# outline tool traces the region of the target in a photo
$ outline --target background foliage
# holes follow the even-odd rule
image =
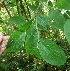
[[[70,1],[68,0],[9,0],[1,0],[0,5],[0,30],[3,29],[4,36],[5,35],[10,35],[10,38],[7,45],[7,49],[4,52],[0,57],[0,70],[3,71],[69,71],[70,69],[70,35]]]

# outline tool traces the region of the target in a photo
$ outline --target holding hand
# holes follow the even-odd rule
[[[9,38],[9,36],[3,36],[3,34],[4,33],[0,32],[0,56],[2,53],[6,48],[7,43]]]

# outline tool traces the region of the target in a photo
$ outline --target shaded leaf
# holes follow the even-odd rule
[[[21,49],[22,49],[25,39],[25,32],[15,31],[11,34],[11,35],[9,40],[7,46],[6,52],[15,52]]]
[[[27,32],[26,40],[25,45],[26,51],[28,54],[32,54],[39,58],[40,58],[40,55],[37,47],[38,39],[37,40],[38,37],[36,31],[32,25]]]
[[[22,16],[14,16],[12,17],[7,21],[11,24],[24,24],[25,22],[25,18]]]
[[[9,64],[5,64],[0,62],[0,67],[4,69],[5,71],[7,69],[8,65]]]
[[[64,27],[64,31],[66,38],[70,44],[70,19],[68,19],[65,24]]]
[[[32,23],[32,20],[34,19],[31,20],[27,22],[22,24],[18,24],[18,26],[17,26],[19,31],[24,31],[28,29]]]
[[[32,4],[28,4],[30,8],[32,11],[36,11],[38,7],[38,6],[34,4],[30,5]]]
[[[54,7],[53,6],[53,5],[51,1],[48,2],[48,6]]]

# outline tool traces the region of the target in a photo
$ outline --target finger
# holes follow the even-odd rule
[[[4,44],[8,42],[8,40],[6,40],[1,43]]]
[[[0,33],[0,43],[2,41],[3,37],[3,33],[1,31]]]
[[[4,40],[0,46],[2,49],[2,47],[6,47],[8,40],[5,40],[5,42]]]
[[[1,52],[3,52],[6,48],[7,47],[3,47],[2,49],[1,47]]]
[[[3,36],[3,41],[8,40],[10,37],[11,36]]]
[[[7,43],[3,44],[2,43],[1,48],[6,47]]]
[[[1,48],[0,49],[0,54],[2,54],[2,52],[7,48],[5,47]]]

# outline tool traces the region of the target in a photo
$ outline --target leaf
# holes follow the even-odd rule
[[[70,19],[70,11],[66,11],[63,15],[65,19]]]
[[[11,24],[24,24],[25,22],[25,18],[22,16],[14,16],[12,17],[7,21]]]
[[[8,65],[9,64],[1,63],[0,61],[0,68],[4,69],[5,71],[7,69]]]
[[[56,10],[52,10],[54,9],[50,10],[48,15],[42,14],[41,14],[36,17],[38,25],[38,28],[41,29],[46,30],[46,26],[48,25],[53,27],[54,28],[63,30],[64,28],[65,19],[61,13]]]
[[[51,1],[48,1],[48,6],[53,7],[53,5]]]
[[[64,25],[64,31],[66,38],[70,44],[70,19],[68,19]]]
[[[69,14],[68,16],[65,12],[63,15],[65,19],[70,19]]]
[[[49,22],[48,18],[45,14],[41,14],[37,16],[36,19],[38,24],[38,28],[41,29],[46,30],[48,22]]]
[[[59,10],[55,10],[51,9],[49,12],[48,16],[49,20],[49,25],[57,29],[62,29],[62,31],[64,26],[65,20],[65,19],[61,13],[59,12],[57,11]]]
[[[25,39],[25,32],[15,31],[11,34],[11,35],[9,40],[7,46],[6,52],[15,52],[21,49],[22,49]]]
[[[57,0],[57,7],[61,9],[63,9],[70,10],[70,0]]]
[[[47,2],[49,0],[40,0],[43,2]]]
[[[19,31],[24,31],[28,29],[32,23],[33,19],[27,22],[22,24],[18,24],[18,26],[17,26]]]
[[[30,5],[32,4],[28,4],[30,8],[32,11],[36,11],[38,7],[38,6],[34,4]]]
[[[39,51],[37,47],[38,40],[37,37],[38,39],[37,33],[33,26],[31,26],[27,32],[26,40],[25,45],[26,50],[27,54],[31,54],[37,56],[35,57],[41,58],[40,55]]]
[[[52,64],[50,65],[55,65],[59,66],[64,64],[66,61],[65,52],[64,54],[63,50],[52,41],[49,39],[40,39],[39,46],[39,51],[41,56],[46,62]]]

